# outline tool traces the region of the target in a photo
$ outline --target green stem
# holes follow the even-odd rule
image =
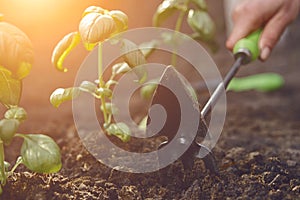
[[[103,60],[102,55],[103,57],[102,48],[102,43],[99,43],[98,46],[98,73],[99,87],[102,87],[103,85],[103,79],[102,75],[103,71]]]
[[[180,31],[183,21],[184,17],[186,13],[186,10],[184,9],[183,8],[180,12],[176,22],[175,28],[175,32],[176,31],[174,35],[176,35],[177,32],[181,32]],[[177,61],[177,51],[178,50],[174,49],[172,54],[171,61],[172,66],[175,66]],[[184,7],[187,7],[189,2],[189,0],[187,0],[184,5]]]
[[[4,162],[5,158],[4,151],[4,145],[2,140],[0,138],[0,177],[1,185],[5,185],[6,181],[5,167]]]
[[[98,45],[98,73],[99,87],[102,88],[104,87],[103,78],[103,62],[102,62],[103,60],[102,45],[100,42]],[[105,106],[106,100],[105,102],[105,97],[103,96],[101,96],[100,101],[101,99],[101,103],[103,106],[103,113],[104,123],[108,123],[107,111]]]
[[[11,168],[10,174],[13,174],[17,167],[21,164],[22,164],[23,161],[21,156],[20,155],[17,159],[16,163],[15,164],[12,169]]]

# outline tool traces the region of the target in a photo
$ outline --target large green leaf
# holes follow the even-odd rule
[[[189,25],[199,36],[202,40],[212,40],[215,34],[215,26],[214,22],[206,11],[199,10],[195,10],[191,9],[188,14],[188,16],[187,21]]]
[[[85,15],[80,22],[79,27],[79,32],[82,39],[84,43],[93,44],[104,41],[104,40],[109,38],[115,31],[117,27],[115,22],[113,18],[109,15],[104,15],[97,13],[90,13],[86,15]]]
[[[21,80],[15,79],[11,77],[11,72],[4,68],[0,66],[0,101],[3,105],[7,106],[11,106],[18,105],[20,100],[22,87],[22,84]]]
[[[25,77],[29,74],[33,60],[34,56],[32,43],[25,33],[23,32],[15,26],[5,22],[0,22],[0,65],[12,72],[12,77],[17,79],[21,79]]]
[[[62,165],[61,160],[60,150],[57,144],[53,140],[53,139],[48,136],[40,134],[17,134],[24,139],[21,149],[22,163],[29,169],[35,172],[42,173],[54,173],[60,170]]]
[[[185,10],[188,8],[184,7],[184,2],[188,0],[164,0],[158,7],[153,17],[153,25],[156,26],[161,26],[162,23],[176,12],[176,11],[181,10]]]

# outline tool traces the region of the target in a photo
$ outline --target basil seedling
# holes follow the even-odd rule
[[[34,172],[45,173],[51,173],[58,172],[61,167],[61,157],[59,147],[49,136],[38,134],[25,134],[17,133],[20,124],[26,120],[27,116],[26,110],[18,106],[21,95],[22,81],[30,72],[33,61],[33,50],[31,42],[26,35],[19,29],[13,25],[2,21],[0,21],[0,93],[0,102],[7,110],[4,115],[3,119],[0,119],[0,193],[2,193],[2,188],[5,184],[8,177],[11,176],[18,165],[23,164],[29,169]],[[20,137],[24,139],[21,149],[21,154],[12,168],[10,168],[10,164],[5,161],[4,148],[16,137]]]

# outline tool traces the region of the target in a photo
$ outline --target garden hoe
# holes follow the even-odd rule
[[[234,77],[241,65],[246,64],[257,59],[259,55],[258,41],[262,30],[258,30],[237,42],[233,51],[235,58],[235,62],[234,63],[222,82],[218,85],[213,93],[201,111],[199,109],[199,105],[197,101],[193,96],[184,79],[180,77],[178,73],[174,67],[170,66],[166,68],[162,76],[152,99],[151,107],[159,104],[164,107],[167,117],[163,127],[155,136],[165,137],[166,139],[158,145],[160,149],[165,148],[169,145],[173,145],[176,149],[162,153],[158,152],[159,164],[163,167],[167,166],[166,160],[174,158],[174,162],[178,158],[182,161],[184,169],[191,169],[193,166],[195,157],[202,158],[207,169],[209,169],[211,173],[218,174],[218,168],[214,157],[208,144],[207,146],[199,142],[199,138],[203,138],[208,134],[208,129],[205,120],[205,116],[207,116],[227,87],[232,78]],[[152,126],[150,121],[155,119],[151,119],[155,114],[155,110],[150,109],[148,116],[147,127],[147,134],[154,133],[157,128]],[[192,130],[193,125],[193,120],[183,120],[186,119],[196,119],[200,117],[200,121],[198,124],[198,130]],[[196,137],[191,138],[191,131],[197,131]],[[181,109],[180,101],[184,102],[184,113]],[[200,156],[200,149],[205,152],[206,157]],[[169,90],[173,87],[172,92]],[[183,154],[178,152],[184,152]]]

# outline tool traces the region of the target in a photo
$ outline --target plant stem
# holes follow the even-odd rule
[[[23,161],[21,156],[20,155],[17,159],[16,163],[15,164],[12,169],[11,168],[10,174],[13,174],[15,170]]]
[[[183,8],[180,12],[176,22],[175,29],[176,32],[174,33],[173,38],[175,34],[175,37],[178,31],[179,33],[183,22],[183,19],[186,13],[186,10],[184,9]],[[174,66],[176,65],[177,59],[177,51],[175,48],[172,54],[171,61],[171,65]],[[187,0],[184,5],[184,7],[188,7],[187,6],[189,2],[189,0]]]
[[[1,185],[5,185],[6,181],[5,167],[4,162],[5,158],[4,151],[4,145],[2,140],[0,138],[0,177]]]
[[[99,43],[98,46],[98,76],[99,84],[99,88],[103,88],[104,87],[103,78],[103,59],[102,55],[103,57],[102,47],[102,43]],[[100,99],[101,101],[101,103],[103,107],[103,111],[102,111],[103,113],[104,123],[106,123],[107,125],[108,121],[107,112],[105,104],[106,103],[105,101],[105,97],[102,95]]]
[[[103,59],[102,55],[103,57],[102,47],[102,43],[99,43],[98,46],[98,73],[99,87],[102,87],[103,85],[103,75],[102,77],[103,69]]]

